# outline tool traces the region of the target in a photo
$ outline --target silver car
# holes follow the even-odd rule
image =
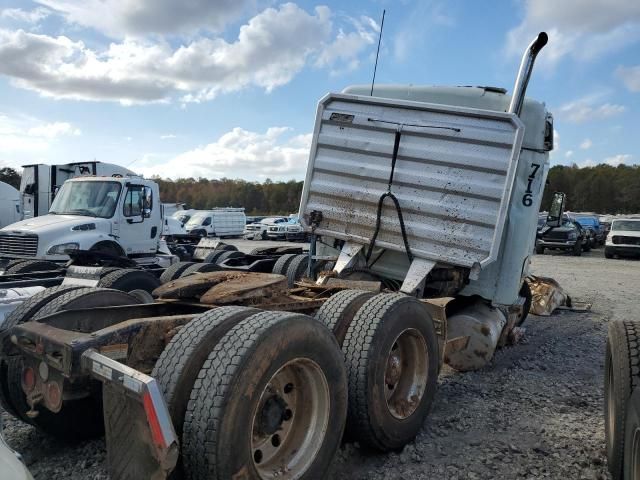
[[[11,449],[7,444],[2,433],[4,427],[2,417],[0,414],[0,480],[33,480],[33,478],[22,461],[20,455]]]

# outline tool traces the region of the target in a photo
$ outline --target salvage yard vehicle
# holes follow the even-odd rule
[[[640,256],[640,219],[614,219],[611,224],[611,229],[606,238],[605,251],[605,257],[610,259],[619,256]]]
[[[604,245],[605,241],[605,237],[604,228],[600,223],[599,219],[596,215],[580,214],[574,214],[574,220],[578,223],[585,229],[591,231],[591,247],[596,248],[599,246]]]
[[[244,208],[217,208],[210,210],[202,210],[193,212],[185,225],[185,229],[189,235],[195,235],[203,237],[210,236],[215,236],[220,238],[237,237],[241,236],[245,230],[246,218],[244,212]]]
[[[68,179],[60,189],[47,215],[24,220],[0,229],[0,257],[27,259],[50,262],[52,269],[56,264],[69,261],[69,251],[88,251],[118,257],[125,257],[141,265],[158,265],[167,266],[174,262],[174,257],[160,238],[164,228],[158,186],[155,182],[138,177],[90,177]]]
[[[592,246],[592,237],[590,231],[583,228],[578,222],[574,221],[565,215],[562,220],[562,223],[558,226],[551,226],[547,223],[538,233],[538,239],[536,243],[536,254],[544,254],[546,249],[555,250],[562,250],[570,252],[575,256],[581,256],[582,252],[586,252],[590,250]]]
[[[323,479],[346,429],[349,438],[380,452],[400,449],[418,435],[434,401],[439,372],[444,362],[461,372],[486,367],[499,346],[518,340],[531,296],[524,279],[533,246],[538,214],[553,144],[553,120],[543,104],[524,97],[536,56],[548,40],[543,32],[527,48],[511,97],[502,89],[486,87],[455,87],[377,86],[372,97],[368,87],[354,86],[339,94],[328,94],[319,103],[299,216],[311,239],[309,254],[281,255],[271,273],[227,270],[199,273],[172,279],[154,291],[155,303],[142,303],[130,294],[107,289],[55,287],[35,295],[8,316],[1,336],[0,400],[11,413],[50,434],[77,438],[98,434],[104,424],[109,472],[112,479],[165,478],[174,470],[190,479]],[[564,199],[556,194],[552,211],[560,223]]]
[[[277,226],[286,223],[289,219],[282,217],[267,217],[255,223],[247,224],[244,231],[244,238],[252,240],[268,240],[268,231],[270,227]]]

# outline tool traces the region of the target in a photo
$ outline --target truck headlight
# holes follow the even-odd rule
[[[65,243],[52,246],[47,250],[46,254],[51,255],[60,255],[65,254],[67,250],[79,250],[79,244],[75,242],[68,242],[70,243]]]

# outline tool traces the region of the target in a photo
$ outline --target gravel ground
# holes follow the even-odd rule
[[[526,334],[521,344],[499,351],[489,366],[478,372],[460,374],[444,367],[432,412],[416,441],[395,454],[369,454],[351,443],[341,447],[328,478],[349,480],[406,479],[608,479],[604,449],[603,402],[603,376],[604,350],[607,322],[635,317],[637,292],[636,287],[640,282],[640,263],[632,260],[605,260],[600,248],[579,258],[554,253],[534,257],[532,268],[534,274],[553,277],[565,287],[576,301],[593,303],[590,314],[563,311],[550,317],[528,317]],[[105,479],[105,443],[101,440],[63,446],[3,413],[6,426],[5,435],[9,444],[22,453],[35,479]]]

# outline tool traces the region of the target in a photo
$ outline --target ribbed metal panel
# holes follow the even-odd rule
[[[0,234],[0,254],[30,257],[34,257],[37,255],[38,245],[38,235]]]
[[[522,143],[523,128],[517,117],[506,113],[349,95],[331,94],[320,101],[300,211],[301,217],[307,226],[309,212],[321,211],[324,217],[316,233],[367,244],[374,232],[378,199],[387,189],[397,121],[403,124],[398,157],[391,191],[397,196],[402,209],[411,249],[415,256],[460,266],[485,265],[495,259],[513,183],[516,159]],[[381,229],[375,245],[404,252],[397,214],[391,201],[387,198],[382,213]]]

